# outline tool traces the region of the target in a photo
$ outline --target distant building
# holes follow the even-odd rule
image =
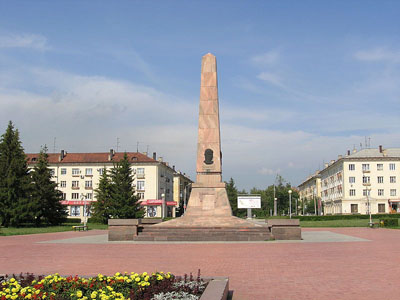
[[[321,192],[320,197],[324,205],[324,214],[368,214],[370,210],[372,214],[379,213],[391,213],[400,212],[400,148],[383,149],[380,145],[378,149],[363,149],[359,151],[347,152],[346,156],[339,156],[337,160],[333,160],[325,165],[325,168],[319,172],[321,185]]]
[[[49,167],[52,171],[54,180],[58,185],[59,190],[63,193],[63,199],[62,203],[67,207],[69,218],[84,218],[84,207],[85,201],[88,208],[87,213],[90,217],[90,206],[96,199],[95,190],[97,187],[104,168],[109,170],[124,157],[124,153],[111,151],[104,153],[68,153],[62,150],[59,154],[49,154]],[[179,198],[174,197],[174,179],[177,173],[174,168],[169,167],[168,163],[164,162],[161,157],[157,159],[154,152],[152,158],[148,157],[146,153],[128,152],[127,154],[132,167],[132,171],[134,175],[134,186],[137,195],[145,209],[145,217],[175,217],[177,208],[179,207]],[[28,162],[28,167],[33,167],[38,160],[39,154],[27,154]],[[188,177],[180,174],[178,182],[183,180],[191,182]]]
[[[316,172],[316,173],[311,176],[310,176],[303,182],[298,186],[299,192],[299,199],[301,203],[305,203],[307,200],[313,202],[314,202],[314,210],[316,210],[320,215],[322,210],[321,197],[321,179],[319,171]]]

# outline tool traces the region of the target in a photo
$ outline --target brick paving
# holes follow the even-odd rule
[[[234,300],[275,299],[399,299],[400,257],[400,231],[387,229],[350,228],[303,229],[304,232],[317,231],[328,231],[369,240],[367,241],[282,243],[180,243],[158,244],[108,243],[42,243],[48,241],[98,235],[104,235],[104,231],[50,233],[22,236],[0,237],[0,273],[33,272],[37,274],[45,274],[58,272],[65,275],[81,275],[112,274],[118,271],[169,271],[175,274],[196,273],[199,268],[203,276],[230,276],[230,289],[234,291]]]

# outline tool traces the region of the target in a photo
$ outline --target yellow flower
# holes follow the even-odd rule
[[[77,297],[81,298],[82,296],[82,291],[78,290],[76,296],[77,294]]]
[[[91,298],[94,299],[97,297],[97,292],[95,291],[94,290],[91,294]]]
[[[15,278],[11,278],[9,281],[12,283],[15,282]]]
[[[136,277],[135,280],[137,282],[139,282],[141,280],[140,277]]]
[[[147,272],[143,272],[142,274],[143,276],[147,276],[149,274]]]

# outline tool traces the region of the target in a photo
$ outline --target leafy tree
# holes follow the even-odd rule
[[[144,211],[134,193],[135,191],[133,187],[133,176],[131,171],[130,164],[127,154],[125,153],[123,158],[119,163],[115,164],[111,171],[110,177],[112,182],[110,192],[110,213],[111,217],[124,219],[131,218],[142,218],[144,214]]]
[[[32,215],[29,209],[29,197],[31,185],[27,166],[26,157],[19,138],[19,133],[17,129],[14,129],[14,124],[10,121],[5,133],[1,136],[0,145],[0,220],[2,225],[7,227],[11,225],[13,226],[17,226],[24,222],[28,222],[32,220]]]
[[[103,172],[100,178],[98,187],[95,191],[97,201],[93,203],[92,208],[92,219],[102,223],[107,224],[109,218],[111,214],[111,202],[110,204],[111,198],[111,180],[109,174],[104,166]]]
[[[31,201],[29,206],[31,211],[34,215],[34,220],[36,227],[43,223],[53,225],[61,224],[65,220],[67,213],[64,207],[61,203],[62,199],[62,192],[57,189],[57,184],[52,179],[52,175],[48,166],[48,159],[47,148],[46,146],[41,149],[37,163],[31,173],[32,185]]]

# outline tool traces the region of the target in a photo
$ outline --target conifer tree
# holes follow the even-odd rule
[[[234,216],[238,216],[239,210],[238,212],[237,203],[237,199],[238,191],[235,185],[233,178],[230,178],[229,182],[227,183],[226,184],[226,189],[228,198],[231,206],[232,212],[232,213]]]
[[[110,174],[112,185],[111,183],[110,204],[110,211],[111,217],[116,218],[126,219],[131,218],[142,218],[144,214],[143,208],[141,208],[140,204],[137,197],[135,195],[135,191],[133,187],[133,176],[127,154],[125,152],[123,159],[115,165],[111,171],[111,176]]]
[[[62,200],[62,192],[57,189],[57,184],[52,179],[52,175],[48,166],[48,159],[47,148],[46,146],[41,149],[37,163],[31,173],[32,185],[31,202],[30,206],[32,211],[34,214],[34,221],[37,227],[43,223],[53,225],[61,224],[65,220],[67,213],[60,201]]]
[[[100,178],[98,187],[95,191],[97,201],[93,203],[92,208],[92,219],[98,222],[102,223],[107,224],[109,218],[111,214],[110,210],[111,190],[111,183],[109,175],[105,167],[104,166],[103,172]]]
[[[0,145],[0,220],[2,225],[7,227],[11,225],[13,226],[17,226],[24,222],[28,222],[32,221],[32,214],[29,208],[29,196],[31,187],[26,158],[19,137],[19,133],[17,129],[14,129],[14,124],[10,121],[5,133],[1,136]]]

